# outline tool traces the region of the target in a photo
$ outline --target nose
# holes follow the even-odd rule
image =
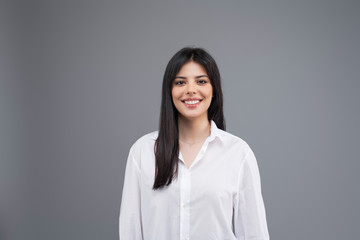
[[[196,85],[192,83],[189,83],[187,86],[187,94],[195,94],[196,92]]]

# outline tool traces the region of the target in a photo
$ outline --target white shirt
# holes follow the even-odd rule
[[[261,190],[261,185],[258,167],[254,154],[246,142],[239,138],[216,127],[215,123],[211,120],[211,134],[205,141],[200,151],[191,166],[187,169],[180,151],[178,177],[168,186],[160,190],[151,190],[154,182],[155,166],[154,144],[158,135],[157,131],[146,135],[137,140],[131,148],[129,154],[126,167],[119,221],[119,230],[120,240],[268,240],[269,236],[267,226],[265,210]]]

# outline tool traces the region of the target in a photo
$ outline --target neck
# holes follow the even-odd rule
[[[180,116],[178,120],[179,138],[186,142],[195,142],[205,138],[209,136],[210,134],[210,124],[206,115],[206,118],[195,119],[193,120],[187,119]]]

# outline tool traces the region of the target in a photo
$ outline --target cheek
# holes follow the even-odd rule
[[[172,101],[175,106],[175,108],[178,104],[178,100],[177,93],[176,91],[172,91],[171,93],[171,97]]]
[[[171,95],[173,102],[175,100],[176,96],[176,91],[172,90]]]
[[[173,88],[171,93],[172,97],[173,101],[174,100],[178,99],[181,95],[181,93],[178,89],[174,88]]]
[[[212,98],[213,94],[213,89],[211,85],[207,90],[207,96],[210,98]]]

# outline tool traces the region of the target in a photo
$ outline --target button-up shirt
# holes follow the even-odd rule
[[[205,141],[191,166],[187,169],[180,151],[178,166],[178,176],[170,185],[157,190],[152,189],[155,172],[155,164],[154,145],[158,135],[157,131],[143,136],[134,143],[130,150],[126,166],[119,220],[119,230],[120,240],[268,240],[269,236],[267,226],[265,210],[262,196],[260,177],[257,162],[253,152],[245,141],[229,133],[217,128],[216,124],[211,120],[211,134]]]

